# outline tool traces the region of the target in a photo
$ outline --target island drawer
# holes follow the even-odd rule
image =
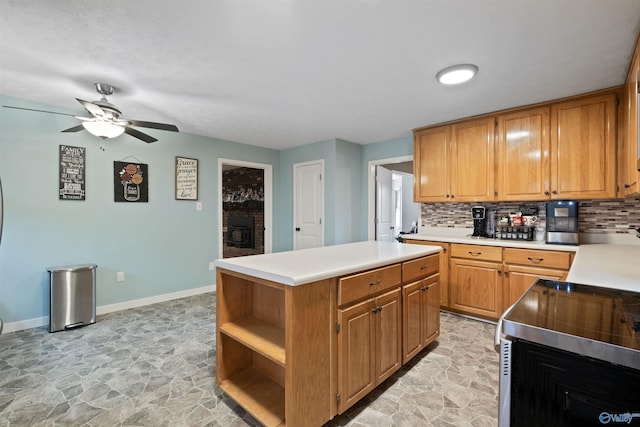
[[[344,277],[339,279],[338,294],[338,305],[342,305],[376,295],[386,290],[400,285],[402,280],[402,272],[400,263],[386,267],[370,270],[357,274]]]
[[[477,260],[500,262],[502,261],[502,248],[495,246],[472,245],[466,244],[451,244],[451,257],[472,259]]]
[[[562,251],[533,250],[529,249],[504,248],[504,259],[507,264],[515,264],[545,267],[563,269],[569,269],[571,262],[571,253]]]
[[[402,280],[404,283],[426,277],[439,272],[439,255],[438,253],[404,262],[402,265]]]

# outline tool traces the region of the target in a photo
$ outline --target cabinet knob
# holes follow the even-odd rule
[[[556,195],[559,193],[555,190],[552,190],[552,194]]]
[[[498,269],[497,272],[499,275],[502,274],[502,270]]]
[[[544,194],[548,196],[549,195],[550,195],[549,191],[545,191]]]
[[[379,284],[381,283],[381,279],[376,279],[378,280],[374,282],[370,282],[370,286],[374,286]]]

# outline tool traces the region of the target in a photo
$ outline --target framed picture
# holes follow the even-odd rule
[[[114,161],[114,202],[148,202],[148,165],[141,163]]]
[[[85,200],[85,154],[86,149],[82,147],[77,147],[64,145],[60,145],[59,158],[59,200]]]
[[[198,200],[198,160],[196,159],[176,156],[175,167],[175,196],[176,200]]]

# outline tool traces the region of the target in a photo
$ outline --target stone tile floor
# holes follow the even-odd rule
[[[45,327],[0,335],[0,426],[258,426],[257,422],[215,386],[215,293],[201,295],[99,316],[97,323],[80,329],[50,334]],[[345,413],[332,419],[326,426],[496,426],[498,414],[498,355],[492,347],[494,325],[442,312],[441,337],[368,396]]]

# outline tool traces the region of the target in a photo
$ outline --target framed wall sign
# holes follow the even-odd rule
[[[148,164],[117,161],[114,161],[114,202],[148,202]]]
[[[85,162],[86,148],[63,145],[59,145],[59,200],[85,200]]]
[[[175,196],[176,200],[198,200],[198,160],[196,159],[176,156],[175,167]]]

